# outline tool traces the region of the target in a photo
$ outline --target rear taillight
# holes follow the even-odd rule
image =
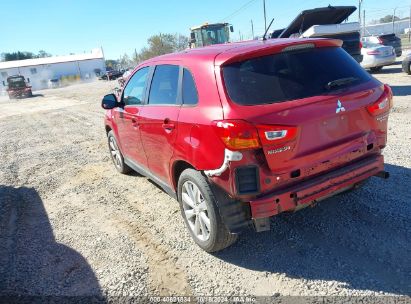
[[[381,53],[377,50],[370,50],[372,51],[367,51],[367,54],[370,55],[378,55]]]
[[[383,44],[383,40],[379,37],[378,38],[378,42],[379,44]]]
[[[374,116],[377,116],[384,113],[388,111],[392,108],[393,104],[392,92],[390,87],[389,86],[385,84],[384,87],[384,91],[380,98],[374,103],[373,104],[368,106],[367,108],[368,112]]]
[[[297,135],[297,128],[295,127],[275,125],[259,125],[257,127],[261,143],[264,145],[275,145],[295,139]]]
[[[362,42],[360,40],[359,45],[360,50],[363,46]]]
[[[213,122],[216,132],[228,149],[233,150],[255,149],[260,148],[265,145],[276,145],[296,139],[298,129],[295,127],[275,125],[254,125],[248,122],[241,120],[222,120]]]
[[[245,121],[239,120],[225,120],[221,121],[214,121],[214,126],[217,133],[222,140],[226,147],[231,150],[255,149],[261,147],[260,143],[257,130],[255,126]]]

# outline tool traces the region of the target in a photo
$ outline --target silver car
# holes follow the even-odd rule
[[[361,66],[366,69],[370,69],[372,73],[382,70],[383,66],[390,65],[395,63],[396,57],[395,49],[391,46],[385,46],[369,42],[364,42],[361,51],[362,56],[363,54],[363,59],[361,63]]]

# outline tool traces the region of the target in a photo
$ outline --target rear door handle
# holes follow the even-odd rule
[[[175,124],[171,123],[166,123],[162,124],[162,127],[167,130],[171,130],[175,129]]]
[[[132,125],[134,127],[138,127],[138,125],[139,125],[137,120],[134,118],[131,119]]]
[[[166,118],[163,123],[162,126],[165,130],[171,131],[171,130],[175,129],[175,124],[169,121],[171,120],[168,118]]]

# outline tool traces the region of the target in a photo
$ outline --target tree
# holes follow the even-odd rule
[[[148,46],[142,48],[139,52],[135,51],[133,56],[133,60],[136,64],[142,61],[158,56],[179,51],[183,50],[187,48],[189,39],[185,36],[180,34],[161,34],[150,36],[147,41]]]
[[[35,57],[40,58],[51,57],[52,55],[43,50],[41,50],[37,53],[39,54]]]
[[[40,50],[37,55],[31,52],[21,51],[7,53],[7,52],[1,54],[1,61],[11,61],[29,59],[38,58],[51,57],[52,55],[43,50]]]
[[[35,58],[35,55],[31,52],[24,52],[18,51],[16,52],[6,53],[2,53],[1,58],[2,56],[2,61],[12,61],[19,60],[30,59]]]
[[[381,17],[379,21],[381,22],[379,23],[388,23],[393,21],[393,15],[386,15],[386,16],[382,18]],[[400,18],[396,16],[395,15],[394,21],[396,21],[400,20]]]
[[[174,46],[175,51],[182,51],[186,49],[189,45],[189,38],[186,36],[179,34],[175,34],[175,48]]]
[[[120,57],[118,61],[119,65],[124,69],[129,67],[132,63],[132,61],[129,56],[126,53]]]
[[[107,67],[114,68],[118,65],[118,61],[114,60],[112,60],[108,59],[110,60],[105,60],[105,63]]]

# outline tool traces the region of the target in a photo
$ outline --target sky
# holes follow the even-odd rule
[[[43,50],[54,55],[89,52],[94,48],[103,47],[105,59],[116,59],[125,53],[131,55],[135,49],[139,51],[146,43],[149,36],[160,33],[179,33],[189,36],[189,28],[207,22],[228,22],[233,24],[235,31],[233,35],[234,40],[251,38],[251,20],[253,20],[255,35],[262,35],[264,31],[263,0],[209,0],[205,1],[191,0],[118,0],[114,1],[102,0],[22,0],[16,1],[8,0],[1,3],[0,28],[0,52],[25,51],[36,52]],[[296,16],[303,9],[333,5],[358,5],[358,0],[341,1],[337,0],[266,0],[267,24],[275,17],[271,30],[287,26]],[[396,15],[407,18],[410,8],[411,0],[363,0],[362,8],[366,10],[366,20],[377,19],[393,12],[397,6]],[[358,21],[358,10],[348,20]]]

